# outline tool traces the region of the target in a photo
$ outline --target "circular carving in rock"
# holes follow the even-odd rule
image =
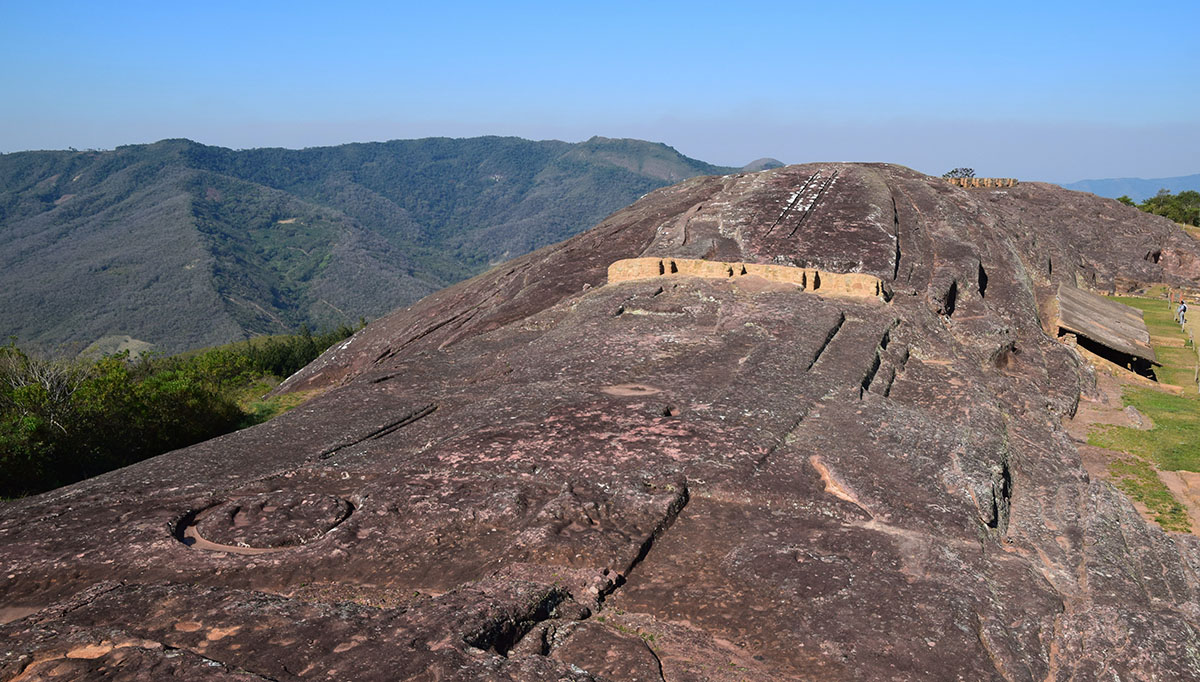
[[[197,548],[238,553],[255,553],[285,549],[302,545],[323,536],[350,516],[354,509],[351,503],[339,497],[321,493],[305,493],[294,491],[277,491],[231,500],[208,508],[182,521],[181,539],[184,543]]]

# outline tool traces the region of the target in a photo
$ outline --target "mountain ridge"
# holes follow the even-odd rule
[[[1200,190],[1200,174],[1193,175],[1146,179],[1140,178],[1122,178],[1088,179],[1060,185],[1067,189],[1088,192],[1101,196],[1111,198],[1127,196],[1137,203],[1155,195],[1161,188],[1175,193],[1188,190]]]
[[[9,304],[0,313],[0,332],[36,345],[87,344],[110,334],[129,335],[169,352],[310,326],[327,326],[378,315],[506,259],[571,236],[647,192],[689,176],[736,171],[691,159],[660,143],[596,137],[581,143],[490,136],[477,138],[426,138],[299,149],[268,148],[233,150],[177,138],[101,151],[17,152],[0,156],[0,280]]]

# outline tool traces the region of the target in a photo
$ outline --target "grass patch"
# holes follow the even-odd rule
[[[251,425],[261,423],[286,412],[302,404],[315,395],[317,391],[306,391],[268,397],[261,397],[249,400],[240,404],[244,412],[249,415],[248,421]],[[268,387],[256,395],[261,396],[273,387]]]
[[[1183,471],[1200,472],[1200,398],[1189,389],[1194,385],[1197,357],[1190,344],[1185,348],[1155,345],[1155,353],[1162,366],[1155,369],[1160,382],[1185,386],[1185,394],[1176,395],[1146,387],[1125,387],[1121,402],[1135,408],[1155,422],[1149,431],[1111,425],[1097,425],[1088,433],[1089,444],[1125,453],[1130,456],[1110,462],[1109,471],[1116,486],[1131,498],[1143,504],[1165,530],[1187,532],[1191,529],[1186,507],[1178,501],[1158,476],[1157,471]],[[1136,297],[1112,297],[1112,299],[1141,310],[1148,330],[1152,337],[1185,340],[1186,336],[1175,322],[1173,306],[1165,300]]]
[[[1166,531],[1188,532],[1192,530],[1185,506],[1179,503],[1158,476],[1156,470],[1145,461],[1134,458],[1127,458],[1111,462],[1109,469],[1116,486],[1132,499],[1144,504],[1153,515],[1155,521]]]
[[[1168,288],[1165,284],[1156,284],[1148,287],[1142,292],[1143,296],[1139,297],[1145,300],[1158,301],[1159,299],[1163,299],[1167,296]]]
[[[1200,402],[1191,397],[1178,396],[1147,388],[1126,388],[1122,397],[1125,405],[1131,405],[1154,421],[1154,428],[1147,431],[1109,425],[1097,426],[1089,435],[1089,444],[1129,453],[1145,460],[1164,470],[1200,472]]]

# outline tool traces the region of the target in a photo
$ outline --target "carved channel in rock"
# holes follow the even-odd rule
[[[274,491],[267,493],[237,498],[185,514],[175,525],[174,536],[182,543],[195,549],[238,554],[259,554],[293,549],[319,539],[349,518],[356,506],[347,499],[321,493],[305,493],[294,491]]]
[[[601,387],[600,391],[607,394],[620,397],[632,397],[652,395],[660,393],[661,389],[643,384],[633,383],[626,383]]]
[[[859,391],[859,399],[862,399],[864,395],[868,392],[881,366],[882,361],[880,353],[877,351],[874,356],[871,364],[860,382]]]
[[[897,374],[897,370],[893,365],[883,374],[881,379],[875,382],[872,386],[872,390],[875,391],[874,386],[881,386],[876,392],[885,397],[889,397],[891,389],[894,384]]]
[[[876,352],[876,360],[873,364],[873,371],[869,373],[860,392],[860,400],[868,392],[885,397],[889,396],[892,387],[908,358],[908,348],[900,343],[892,344],[892,332],[900,325],[898,320],[882,333]]]
[[[639,547],[637,553],[629,562],[623,571],[619,571],[611,585],[600,592],[597,598],[599,603],[603,603],[605,599],[625,584],[627,578],[634,569],[644,561],[655,543],[675,522],[680,514],[690,501],[690,492],[685,478],[673,483],[674,495],[670,502],[666,507],[662,517],[649,535],[643,541]]]
[[[773,230],[789,215],[801,200],[807,190],[819,176],[820,172],[818,171],[809,176],[800,189],[793,193],[785,207],[768,230],[766,235],[770,235]]]
[[[838,318],[833,326],[828,330],[822,342],[815,352],[812,358],[805,369],[810,370],[816,363],[845,324],[846,320],[844,313],[840,313]]]
[[[900,228],[900,222],[898,205],[894,193],[892,197],[893,217],[894,261],[892,275],[892,281],[897,280],[899,271],[901,259]]]
[[[825,180],[821,185],[814,196],[807,202],[807,206],[788,236],[793,237],[800,228],[810,216],[813,212],[826,192],[839,175],[838,171],[833,171]]]
[[[405,412],[397,418],[373,430],[365,435],[334,444],[319,453],[316,458],[320,460],[328,459],[340,451],[368,440],[381,438],[421,419],[437,410],[437,404],[430,403]]]

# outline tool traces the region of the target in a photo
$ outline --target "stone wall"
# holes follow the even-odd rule
[[[947,181],[958,186],[968,188],[988,188],[1011,187],[1016,185],[1018,181],[1013,178],[946,178]]]
[[[861,273],[832,273],[815,269],[778,265],[712,261],[693,259],[669,258],[634,258],[615,261],[608,269],[608,283],[671,276],[685,276],[721,279],[729,279],[745,276],[757,276],[767,280],[793,284],[803,290],[827,296],[861,298],[880,298],[883,293],[881,280],[873,275]]]

